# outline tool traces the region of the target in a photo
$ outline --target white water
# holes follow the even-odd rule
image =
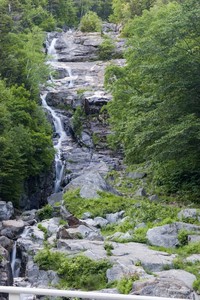
[[[56,45],[57,38],[53,38],[53,39],[49,47],[48,48],[48,53],[52,58],[52,60],[56,60],[57,58],[57,53],[55,47],[55,43]]]
[[[11,266],[13,277],[14,278],[19,277],[20,269],[21,265],[21,261],[18,257],[17,259],[17,251],[16,242],[15,240],[13,247],[11,255]]]
[[[47,93],[41,95],[42,103],[42,105],[52,116],[53,121],[56,134],[58,137],[55,142],[54,147],[56,151],[55,158],[55,170],[56,176],[54,184],[54,192],[56,193],[60,191],[64,170],[64,162],[62,158],[62,148],[63,142],[67,142],[67,136],[64,129],[62,120],[58,114],[58,113],[47,104],[46,99]],[[73,80],[77,78],[77,76],[72,76],[71,69],[70,67],[66,66],[64,66],[69,76],[61,79],[53,79],[53,77],[50,73],[50,79],[52,83],[56,86],[57,84],[59,85],[63,85],[68,84],[68,88],[72,88],[73,86]],[[57,40],[58,39],[54,38],[51,43],[48,49],[48,54],[53,58],[49,62],[55,69],[60,65],[57,61],[57,53],[55,47],[55,45]]]
[[[47,110],[49,111],[52,116],[55,130],[56,134],[58,137],[58,139],[54,146],[55,150],[56,150],[55,159],[55,169],[56,177],[54,185],[54,191],[55,193],[60,191],[60,187],[64,170],[64,163],[62,159],[62,144],[67,138],[66,133],[65,133],[61,119],[53,109],[48,105],[46,101],[46,97],[47,93],[46,93],[42,95],[41,94],[42,103],[43,107]]]

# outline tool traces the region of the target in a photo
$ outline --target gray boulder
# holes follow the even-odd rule
[[[187,219],[191,219],[195,221],[196,220],[200,221],[200,212],[196,209],[185,209],[181,210],[178,214],[179,221],[180,220],[187,221]]]
[[[67,232],[72,239],[76,239],[77,238],[89,240],[94,241],[94,240],[101,241],[104,239],[103,237],[97,229],[91,226],[90,227],[85,225],[81,225],[79,226],[74,228],[70,228],[66,229]]]
[[[119,195],[118,194],[118,192],[105,181],[98,172],[87,172],[80,176],[79,176],[71,181],[65,188],[65,190],[75,189],[80,188],[80,195],[82,198],[86,198],[90,199],[95,198],[99,198],[98,192],[100,191],[104,191]]]
[[[147,173],[143,172],[130,172],[127,174],[127,178],[128,177],[132,179],[141,179],[147,176]]]
[[[51,270],[46,271],[42,270],[40,270],[38,266],[31,260],[27,263],[26,268],[26,276],[27,276],[29,281],[33,287],[43,287],[45,288],[50,285],[55,285],[59,283],[59,278],[55,272]]]
[[[136,191],[135,196],[143,197],[147,196],[147,194],[144,188],[140,188]]]
[[[200,234],[200,226],[196,226],[196,225],[179,222],[175,222],[175,223],[165,225],[152,228],[147,231],[147,238],[150,244],[157,246],[167,247],[165,248],[175,247],[179,245],[178,236],[179,231],[183,229],[189,231],[187,232],[193,231],[198,232],[196,233]]]
[[[114,224],[115,224],[121,221],[125,212],[126,211],[122,211],[118,212],[109,214],[106,214],[106,220],[109,222],[107,223]]]
[[[186,271],[182,270],[178,270],[172,269],[173,270],[168,270],[160,272],[156,272],[156,275],[160,277],[158,278],[169,278],[174,279],[172,278],[179,280],[183,282],[183,284],[192,289],[193,288],[193,284],[196,279],[196,276]]]
[[[192,289],[185,285],[183,281],[175,278],[171,278],[167,277],[168,278],[152,278],[142,281],[137,281],[133,283],[133,285],[131,293],[133,295],[138,295],[149,296],[160,297],[177,298],[190,299],[194,299],[194,293]]]
[[[2,221],[2,224],[1,235],[3,235],[11,239],[14,239],[19,236],[22,232],[25,226],[25,223],[21,220],[4,220],[6,221]]]
[[[1,256],[0,264],[0,286],[12,286],[13,282],[12,272],[11,267],[9,260],[9,255],[8,251],[4,248],[0,246],[0,258]],[[0,297],[1,299],[1,294]]]
[[[14,210],[12,202],[10,202],[0,201],[0,221],[4,220],[8,220],[13,216],[14,212]]]

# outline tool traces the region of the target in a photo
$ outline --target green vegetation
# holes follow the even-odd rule
[[[43,224],[39,223],[37,227],[39,228],[37,229],[40,229],[44,234],[44,239],[47,240],[48,236],[47,228],[41,225]]]
[[[108,60],[112,58],[115,48],[115,46],[113,40],[108,36],[104,36],[104,40],[103,41],[99,47],[99,59],[104,60]]]
[[[132,288],[133,282],[137,280],[139,280],[139,276],[138,274],[135,274],[125,277],[118,281],[117,285],[117,289],[118,289],[120,293],[125,294],[129,294]]]
[[[64,202],[67,209],[74,215],[78,218],[81,218],[84,212],[90,212],[92,217],[100,216],[105,217],[109,213],[117,212],[122,210],[126,211],[125,212],[124,216],[128,217],[123,223],[117,224],[109,224],[102,229],[102,233],[106,236],[110,235],[116,232],[130,232],[131,236],[130,241],[145,243],[146,241],[146,233],[148,229],[157,226],[171,223],[177,221],[177,215],[180,209],[180,208],[168,205],[167,204],[153,203],[147,200],[139,200],[125,196],[119,196],[103,192],[99,193],[100,198],[96,199],[85,199],[81,198],[79,193],[79,189],[67,191],[64,195]],[[134,227],[144,222],[144,227],[141,227],[134,230],[133,231]],[[115,241],[124,242],[123,240],[116,238]]]
[[[39,266],[41,268],[45,270],[52,270],[57,271],[61,278],[59,285],[60,288],[70,289],[94,290],[98,290],[106,287],[106,271],[111,265],[107,260],[94,261],[82,255],[77,256],[69,258],[63,253],[50,251],[47,247],[46,249],[40,251],[35,257],[35,261]]]
[[[52,218],[53,214],[53,207],[49,204],[46,205],[37,211],[37,215],[40,221],[47,219],[48,219]]]
[[[102,25],[101,20],[95,12],[89,11],[88,13],[83,16],[80,22],[80,30],[84,32],[99,32],[101,31],[101,27]]]
[[[83,121],[85,118],[85,114],[83,108],[80,106],[78,106],[75,111],[73,115],[72,122],[73,128],[73,132],[74,130],[75,135],[79,137],[81,135],[82,129],[82,125]]]
[[[119,22],[121,22],[126,24],[128,20],[130,20],[134,18],[134,16],[138,16],[142,15],[143,10],[148,10],[152,7],[155,2],[156,4],[156,0],[140,0],[142,1],[134,0],[112,0],[112,3],[113,13],[109,18],[111,22],[121,23]]]
[[[173,2],[166,4],[155,5],[150,11],[144,11],[142,15],[136,17],[128,23],[124,31],[129,38],[128,49],[125,55],[127,62],[125,67],[110,66],[107,70],[106,77],[106,85],[112,92],[114,99],[107,106],[114,133],[111,140],[113,146],[123,146],[127,163],[132,164],[148,163],[153,173],[154,186],[161,187],[164,193],[176,193],[182,197],[189,195],[190,200],[198,201],[200,192],[199,176],[200,164],[198,149],[200,143],[198,135],[200,126],[198,105],[199,97],[199,69],[200,65],[199,54],[199,36],[200,21],[198,17],[200,9],[198,0],[190,0],[179,3]]]
[[[110,256],[112,255],[112,251],[114,248],[112,244],[107,242],[105,242],[104,247],[105,251],[106,249],[106,253],[109,257]]]

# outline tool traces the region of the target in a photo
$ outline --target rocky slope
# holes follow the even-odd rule
[[[135,224],[131,230],[116,233],[106,238],[101,229],[118,224],[125,225],[128,219],[124,210],[117,211],[113,209],[113,213],[107,213],[104,217],[100,216],[92,217],[87,209],[80,219],[71,214],[63,198],[63,192],[79,188],[79,195],[84,199],[99,198],[99,190],[111,193],[117,197],[121,194],[104,179],[113,170],[124,170],[120,153],[114,153],[107,147],[106,138],[110,131],[107,121],[106,113],[101,111],[102,106],[111,100],[112,96],[104,90],[103,83],[105,67],[111,62],[98,61],[99,46],[102,42],[101,35],[94,33],[84,34],[71,31],[64,33],[51,33],[48,37],[47,44],[50,63],[56,72],[52,71],[47,87],[43,87],[42,94],[48,116],[55,129],[54,139],[55,147],[59,153],[57,159],[58,163],[54,180],[56,185],[58,178],[61,188],[51,195],[48,200],[49,205],[52,209],[49,218],[41,221],[42,211],[30,210],[16,216],[11,203],[0,202],[1,207],[0,222],[0,276],[2,285],[11,285],[14,277],[14,284],[20,286],[48,287],[57,285],[60,281],[60,275],[54,270],[45,270],[39,267],[34,258],[38,251],[47,246],[53,252],[65,253],[70,257],[81,253],[95,261],[106,259],[111,262],[111,266],[107,269],[106,276],[108,283],[137,275],[137,279],[133,283],[130,293],[142,295],[170,297],[193,299],[199,299],[193,288],[193,284],[196,279],[195,275],[180,269],[174,269],[174,259],[178,255],[151,249],[147,245],[130,241],[134,234]],[[188,237],[190,241],[200,241],[200,215],[197,209],[181,210],[176,221],[171,224],[159,225],[147,230],[146,239],[150,245],[166,247],[177,247],[180,241],[178,235],[183,230],[192,233]],[[138,209],[142,200],[152,203],[158,201],[156,196],[149,195],[149,200],[143,189],[139,189],[136,195],[137,201],[135,205]],[[109,29],[109,33],[116,42],[116,50],[113,55],[121,53],[123,42],[118,36],[117,28],[113,27]],[[136,180],[142,182],[146,174],[140,173],[128,173],[127,175],[132,181]],[[185,259],[193,263],[200,261],[200,257],[198,253],[189,256]],[[112,62],[121,65],[125,64],[124,60],[115,58]],[[141,222],[136,225],[141,228],[148,225]],[[196,225],[187,223],[191,218],[195,221]],[[120,292],[115,289],[108,289],[107,292]],[[108,252],[106,244],[109,240],[110,251]],[[61,124],[58,131],[55,120]],[[8,252],[11,256],[12,273]],[[123,239],[124,244],[117,241]]]

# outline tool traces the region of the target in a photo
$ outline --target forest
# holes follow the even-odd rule
[[[113,132],[108,141],[112,147],[123,149],[127,164],[132,165],[139,164],[144,166],[152,173],[153,183],[167,193],[181,195],[189,194],[198,201],[200,194],[200,159],[199,155],[200,141],[199,99],[200,85],[200,8],[198,0],[167,1],[151,0],[41,0],[0,0],[0,196],[1,200],[17,202],[23,190],[24,181],[31,176],[37,175],[50,168],[54,157],[54,151],[52,141],[52,130],[40,106],[40,87],[48,79],[49,67],[45,64],[46,58],[43,48],[46,32],[65,30],[72,27],[77,29],[83,17],[87,19],[95,15],[95,22],[101,20],[121,24],[123,29],[121,35],[127,39],[127,49],[125,53],[126,64],[123,69],[111,64],[107,69],[105,79],[105,85],[112,93],[113,99],[107,107]]]

